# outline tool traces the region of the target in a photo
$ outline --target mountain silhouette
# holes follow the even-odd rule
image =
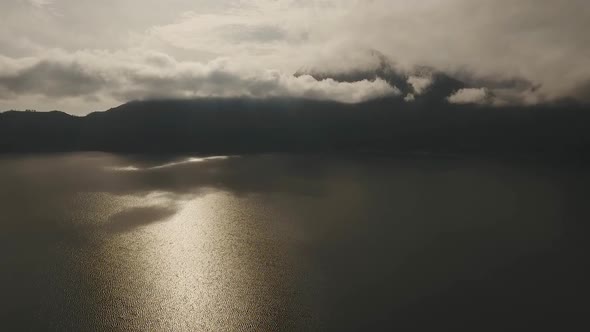
[[[100,151],[146,153],[170,153],[187,152],[204,153],[327,152],[351,152],[368,151],[392,153],[450,153],[473,154],[501,153],[512,154],[545,154],[575,156],[586,156],[590,150],[590,132],[586,129],[590,119],[589,107],[569,102],[540,106],[518,107],[497,107],[474,105],[433,104],[414,102],[405,102],[398,97],[378,99],[358,104],[351,104],[290,98],[256,99],[241,98],[227,99],[213,98],[189,100],[166,100],[134,101],[109,110],[79,117],[60,112],[23,112],[11,111],[0,113],[0,153],[76,151]]]

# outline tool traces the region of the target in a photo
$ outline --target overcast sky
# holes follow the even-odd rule
[[[528,81],[536,89],[515,89],[516,102],[538,103],[569,96],[587,100],[590,89],[590,7],[587,0],[216,0],[1,0],[0,8],[0,110],[34,108],[41,110],[58,109],[78,115],[108,108],[130,100],[158,97],[245,96],[259,97],[287,96],[334,100],[352,103],[383,96],[394,96],[411,101],[415,96],[403,96],[398,89],[382,80],[341,83],[330,80],[318,81],[308,76],[294,77],[293,73],[302,68],[334,72],[371,68],[377,63],[369,50],[378,50],[392,60],[400,70],[409,72],[416,66],[425,65],[482,83],[479,90],[463,91],[449,99],[454,102],[481,98],[483,89],[498,89],[496,82],[513,79]]]

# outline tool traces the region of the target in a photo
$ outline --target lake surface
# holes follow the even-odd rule
[[[436,157],[243,156],[206,158],[191,156],[152,158],[94,153],[0,157],[0,306],[2,330],[141,331],[233,331],[462,330],[478,331],[531,330],[554,325],[563,331],[584,322],[590,312],[587,271],[590,169],[585,164]]]

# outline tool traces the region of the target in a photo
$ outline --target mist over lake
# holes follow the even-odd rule
[[[586,243],[590,206],[587,202],[590,170],[583,164],[573,162],[500,160],[435,156],[361,157],[275,155],[208,157],[197,156],[149,157],[92,153],[0,157],[0,213],[1,315],[6,330],[160,330],[175,331],[390,330],[422,330],[440,325],[477,331],[492,330],[505,326],[540,327],[554,322],[564,327],[581,322],[589,308],[578,305],[587,296]]]

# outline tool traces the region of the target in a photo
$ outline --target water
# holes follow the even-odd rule
[[[183,157],[151,158],[93,153],[38,156],[7,156],[0,158],[0,278],[2,330],[192,331],[419,330],[524,330],[556,324],[562,329],[583,322],[590,311],[587,303],[586,240],[590,210],[587,197],[590,172],[585,164],[430,157],[391,157],[251,156],[211,158]]]

